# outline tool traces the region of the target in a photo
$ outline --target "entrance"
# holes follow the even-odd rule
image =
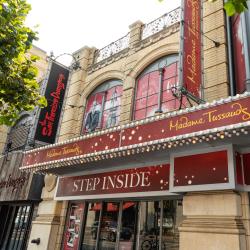
[[[33,204],[6,204],[0,205],[0,249],[7,250],[19,250],[26,249],[28,234],[29,234],[31,219],[33,211]]]
[[[70,243],[70,249],[93,250],[169,250],[179,250],[179,240],[178,227],[182,220],[182,200],[159,200],[157,201],[136,201],[94,202],[78,203],[78,207],[84,207],[81,226],[81,234],[77,233],[77,238],[70,232],[72,236],[66,240],[63,249],[69,249],[68,247]],[[66,230],[65,234],[69,233]]]

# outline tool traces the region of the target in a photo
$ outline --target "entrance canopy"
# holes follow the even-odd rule
[[[250,93],[246,92],[245,94],[227,98],[194,107],[159,115],[153,117],[104,130],[88,134],[72,139],[35,149],[25,152],[22,165],[21,170],[35,172],[45,173],[50,173],[58,175],[83,171],[83,167],[93,167],[97,168],[103,166],[104,162],[110,164],[120,164],[142,158],[147,161],[147,156],[158,158],[157,153],[162,152],[166,155],[170,150],[185,146],[196,145],[200,143],[211,143],[224,141],[234,144],[234,140],[237,141],[240,136],[244,144],[249,143],[245,137],[250,127]]]

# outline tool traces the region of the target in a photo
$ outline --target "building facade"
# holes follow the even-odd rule
[[[179,249],[183,250],[250,249],[249,234],[249,153],[250,99],[248,91],[249,63],[236,51],[235,43],[241,44],[237,38],[238,30],[233,25],[246,20],[248,14],[231,20],[226,18],[223,8],[223,1],[219,0],[212,4],[205,0],[203,4],[203,81],[199,100],[188,92],[179,91],[180,66],[180,9],[174,10],[146,25],[139,21],[130,25],[130,32],[122,38],[100,50],[94,48],[84,47],[73,54],[74,59],[81,65],[71,72],[66,98],[63,105],[63,114],[56,143],[25,152],[21,169],[25,172],[35,172],[45,175],[45,185],[36,217],[32,224],[28,249],[100,249],[104,250],[119,249]],[[244,41],[245,51],[249,51],[247,37]],[[245,75],[239,77],[237,68],[241,68]],[[238,63],[234,63],[239,56]]]
[[[0,158],[0,238],[0,249],[26,249],[29,236],[31,223],[33,216],[35,217],[39,202],[41,201],[41,191],[44,184],[43,177],[44,176],[21,172],[19,169],[22,165],[23,151],[34,147],[34,143],[30,135],[35,118],[35,111],[33,112],[26,112],[22,114],[20,118],[13,127],[9,128],[3,126],[0,128],[1,134],[1,138],[0,149],[1,153]],[[39,56],[39,60],[37,61],[35,66],[39,69],[39,75],[36,77],[39,83],[44,77],[48,67],[46,52],[34,46],[29,52],[30,54]]]

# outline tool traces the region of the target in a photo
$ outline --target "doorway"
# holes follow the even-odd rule
[[[72,236],[72,240],[67,240],[67,245],[71,244],[71,249],[92,250],[169,250],[179,250],[179,237],[178,228],[183,219],[182,212],[182,201],[178,200],[136,201],[132,200],[130,201],[116,201],[94,202],[80,202],[84,208],[82,219],[80,236],[74,237]],[[64,244],[63,250],[69,249]],[[73,217],[69,215],[69,223]],[[65,230],[70,232],[73,235],[72,230]]]

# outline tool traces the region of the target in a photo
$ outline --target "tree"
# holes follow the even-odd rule
[[[244,12],[247,8],[248,10],[247,0],[228,0],[224,5],[224,9],[225,9],[228,16],[231,16],[237,13],[239,13]],[[218,0],[209,0],[210,2],[214,2]]]
[[[34,56],[29,56],[27,53],[36,37],[37,34],[24,24],[27,15],[30,9],[30,5],[26,3],[26,0],[0,0],[0,124],[11,125],[15,122],[23,111],[30,111],[37,105],[42,107],[47,105],[46,99],[39,94],[39,85],[36,80],[37,70],[33,65],[33,64],[38,58]]]

